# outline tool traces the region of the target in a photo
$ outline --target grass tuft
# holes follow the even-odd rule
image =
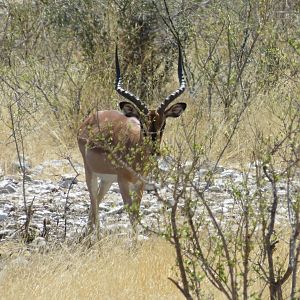
[[[133,249],[124,241],[111,238],[88,249],[77,245],[74,249],[62,247],[44,254],[32,254],[27,256],[24,252],[16,257],[7,259],[4,269],[0,272],[0,279],[1,299],[182,299],[181,294],[167,278],[175,275],[173,268],[175,261],[174,252],[170,245],[160,239],[153,238],[143,242]],[[21,251],[18,246],[17,251]]]

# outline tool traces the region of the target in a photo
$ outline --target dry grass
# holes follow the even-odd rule
[[[28,128],[22,128],[24,147],[24,154],[29,163],[34,167],[43,162],[51,160],[62,160],[69,156],[73,157],[78,161],[80,161],[76,145],[76,133],[74,129],[70,129],[64,121],[59,122],[55,120],[44,111],[42,111],[35,114],[34,119],[29,120],[30,124]],[[18,160],[15,142],[12,136],[12,131],[10,127],[10,119],[5,108],[1,110],[3,120],[0,119],[0,134],[1,138],[0,143],[0,168],[2,168],[5,174],[13,174],[17,173],[17,166],[16,164]],[[60,169],[58,174],[57,170],[46,170],[44,176],[55,175],[60,175],[69,172],[73,169],[71,168]],[[18,144],[21,152],[21,142],[19,138]]]
[[[4,268],[0,274],[0,281],[1,299],[182,299],[181,295],[174,285],[168,280],[168,276],[175,276],[173,269],[175,262],[174,250],[165,242],[159,239],[151,239],[142,243],[134,250],[129,248],[125,242],[111,239],[95,246],[87,250],[77,245],[74,249],[66,248],[51,251],[46,254],[33,254],[29,256],[26,251],[12,259],[8,259]],[[3,244],[0,249],[4,250]]]
[[[11,243],[7,242],[0,245],[0,271],[0,281],[1,299],[105,299],[184,299],[181,294],[168,277],[176,279],[175,266],[175,253],[171,245],[159,238],[152,238],[139,244],[136,248],[133,248],[127,240],[122,240],[110,237],[88,249],[79,244],[52,249],[43,254],[28,251],[26,245],[19,243]],[[263,291],[260,299],[269,299],[269,292],[262,279],[252,270],[250,274],[251,281],[250,294]],[[206,279],[201,282],[203,299],[213,299],[222,300],[227,298]],[[287,246],[283,242],[276,250],[281,257],[287,257]],[[282,289],[286,300],[289,296],[291,282],[289,279]],[[252,255],[256,255],[256,250],[253,250]]]
[[[221,107],[215,107],[210,118],[204,104],[202,110],[197,107],[197,103],[193,102],[188,99],[182,99],[188,103],[187,112],[179,119],[169,119],[164,138],[165,143],[171,146],[175,154],[179,151],[183,153],[183,158],[191,159],[192,155],[190,149],[194,141],[203,147],[204,151],[203,159],[207,159],[214,162],[219,156],[227,142],[233,127],[235,114],[234,113],[231,120],[225,120]],[[232,167],[240,167],[250,162],[258,139],[258,135],[269,136],[278,136],[282,125],[278,119],[278,115],[284,114],[283,105],[279,105],[275,101],[270,102],[260,95],[245,111],[231,141],[223,155],[220,163]],[[192,135],[188,136],[191,131]],[[201,114],[200,118],[197,114]]]

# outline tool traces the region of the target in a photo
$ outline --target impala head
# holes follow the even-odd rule
[[[164,99],[164,100],[157,109],[149,110],[145,103],[133,94],[125,90],[122,86],[121,76],[118,55],[117,47],[115,56],[116,62],[116,91],[131,102],[123,101],[119,103],[120,108],[124,115],[128,117],[136,117],[140,122],[144,136],[150,138],[153,145],[152,150],[152,154],[158,154],[159,145],[166,125],[166,119],[170,117],[175,118],[179,117],[183,113],[186,108],[186,103],[177,103],[170,106],[171,103],[184,92],[186,86],[183,74],[183,67],[181,51],[179,47],[178,71],[178,75],[180,87],[174,92]]]

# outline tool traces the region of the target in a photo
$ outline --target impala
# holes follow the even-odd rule
[[[115,57],[116,63],[116,83],[115,87],[117,92],[129,101],[123,101],[119,103],[121,112],[114,110],[106,110],[94,112],[87,117],[79,128],[78,137],[78,145],[83,158],[85,171],[86,181],[91,201],[89,213],[88,226],[90,233],[95,227],[99,232],[99,204],[109,189],[113,182],[118,182],[119,187],[123,202],[129,209],[129,214],[131,223],[135,228],[136,218],[136,209],[139,209],[144,187],[144,177],[149,172],[147,163],[151,157],[156,157],[168,117],[176,118],[180,116],[186,108],[186,103],[177,103],[169,107],[172,102],[184,92],[186,86],[183,74],[183,65],[181,52],[179,48],[178,71],[178,75],[180,86],[175,92],[166,97],[156,110],[149,110],[144,102],[131,93],[122,88],[122,84],[117,47]]]

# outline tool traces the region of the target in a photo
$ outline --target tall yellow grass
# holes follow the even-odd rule
[[[18,242],[0,244],[0,299],[7,300],[32,299],[102,299],[120,299],[124,300],[131,299],[185,299],[169,278],[178,279],[177,275],[175,252],[173,247],[163,239],[153,237],[146,241],[141,242],[134,248],[128,240],[109,237],[88,248],[80,244],[70,246],[63,245],[43,253],[28,251],[27,246]],[[269,299],[269,289],[255,271],[251,270],[249,275],[251,280],[249,290],[249,294],[262,292],[261,299]],[[208,280],[204,279],[201,283],[201,291],[204,299],[226,300],[225,296],[212,285]],[[280,256],[287,257],[287,249],[286,244],[282,244],[276,250]],[[283,292],[285,299],[289,297],[291,282],[289,279],[283,287]],[[252,255],[257,255],[254,248]],[[300,270],[297,276],[300,281]],[[239,294],[242,296],[242,289]]]
[[[164,241],[153,238],[140,244],[134,249],[123,241],[111,239],[96,245],[89,249],[85,249],[77,245],[74,249],[66,248],[51,251],[46,254],[17,255],[14,259],[9,258],[0,274],[0,283],[1,299],[101,299],[183,299],[180,293],[168,277],[174,277],[176,273],[173,269],[175,258],[173,249]]]

